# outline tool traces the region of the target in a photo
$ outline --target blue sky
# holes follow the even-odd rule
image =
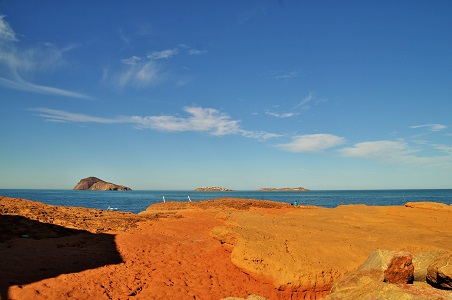
[[[250,190],[262,187],[304,187],[314,189],[452,188],[452,1],[268,1],[19,1],[5,0],[0,2],[0,181],[0,188],[49,188],[72,189],[81,178],[95,176],[136,189],[192,189],[202,186],[214,185],[240,190]]]

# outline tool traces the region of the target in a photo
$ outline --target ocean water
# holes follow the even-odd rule
[[[188,196],[193,201],[197,201],[228,197],[267,200],[289,203],[296,201],[301,205],[312,205],[332,208],[339,205],[354,204],[376,205],[380,206],[403,205],[408,202],[430,201],[452,204],[452,189],[410,190],[328,190],[300,192],[292,191],[263,192],[253,191],[211,192],[181,191],[101,191],[57,190],[11,189],[0,189],[0,195],[37,201],[48,204],[103,209],[110,207],[123,211],[137,213],[145,210],[149,205],[163,201],[163,197],[168,201],[188,201]]]

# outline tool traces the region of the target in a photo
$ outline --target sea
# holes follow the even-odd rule
[[[327,190],[297,191],[246,191],[206,192],[170,190],[166,191],[145,190],[121,191],[61,190],[29,189],[0,189],[0,195],[4,196],[31,200],[53,205],[68,206],[102,209],[114,209],[120,211],[136,213],[143,211],[152,204],[163,202],[163,198],[167,201],[179,201],[183,202],[209,200],[219,198],[235,198],[267,200],[292,204],[296,201],[300,205],[311,205],[332,208],[342,205],[353,204],[363,204],[371,206],[399,206],[409,202],[416,202],[425,201],[452,204],[452,189],[424,189],[402,190]]]

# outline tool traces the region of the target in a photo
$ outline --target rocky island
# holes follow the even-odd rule
[[[79,183],[75,186],[73,190],[105,190],[116,191],[118,190],[123,191],[131,191],[131,188],[122,185],[112,184],[114,183],[107,182],[96,177],[86,177],[88,178],[81,179]]]
[[[287,188],[287,187],[285,188],[261,188],[257,190],[260,191],[308,191],[310,190],[303,187]]]
[[[231,189],[225,188],[214,186],[210,186],[208,187],[204,187],[196,188],[195,191],[232,191]]]

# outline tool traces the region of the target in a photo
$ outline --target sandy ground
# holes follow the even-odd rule
[[[137,215],[128,213],[52,206],[25,200],[0,197],[0,299],[220,299],[232,296],[245,298],[251,293],[274,299],[317,299],[327,295],[332,283],[358,267],[374,249],[404,250],[418,252],[441,249],[452,251],[452,206],[419,203],[402,207],[370,207],[362,205],[343,206],[333,209],[309,207],[295,207],[279,203],[238,199],[222,199],[192,203],[163,203],[151,206],[147,211]]]

